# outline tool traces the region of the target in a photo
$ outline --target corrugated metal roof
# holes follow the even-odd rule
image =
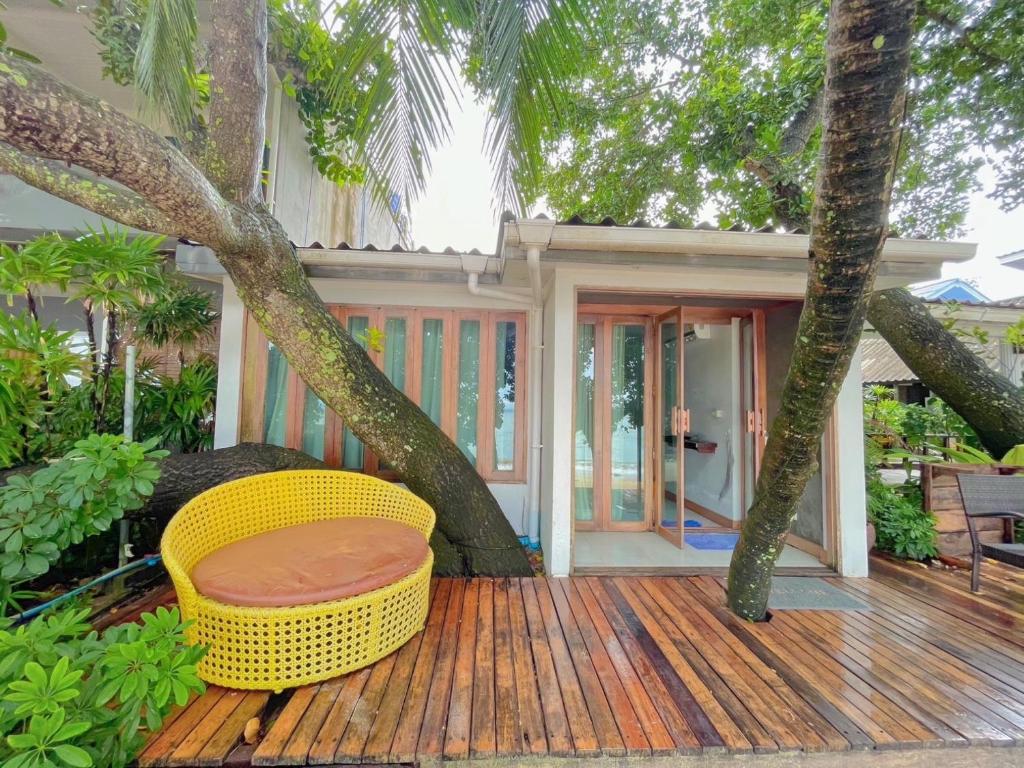
[[[866,384],[888,384],[907,383],[917,381],[917,377],[883,338],[871,337],[865,337],[860,341],[862,382]]]

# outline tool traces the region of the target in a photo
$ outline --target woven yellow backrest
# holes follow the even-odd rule
[[[255,475],[219,485],[195,497],[181,508],[166,528],[161,547],[170,568],[178,565],[186,574],[204,556],[236,540],[267,531],[312,521],[350,516],[370,516],[396,520],[418,529],[428,540],[434,524],[434,513],[428,504],[403,488],[364,474],[329,470],[292,470]]]

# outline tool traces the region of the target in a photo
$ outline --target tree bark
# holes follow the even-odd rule
[[[422,410],[393,385],[359,345],[331,315],[307,279],[294,249],[270,215],[255,209],[252,216],[265,218],[265,228],[243,249],[218,248],[218,257],[234,282],[243,301],[270,341],[280,348],[292,368],[323,402],[340,414],[346,425],[377,455],[386,460],[412,491],[431,504],[438,515],[438,527],[464,562],[465,574],[528,575],[533,571],[514,532],[483,479],[452,440],[439,429]]]
[[[904,289],[890,289],[875,294],[870,298],[867,319],[922,382],[952,408],[974,429],[985,448],[998,459],[1014,446],[1024,442],[1024,393],[1004,376],[996,372],[951,333],[931,314],[923,303]]]
[[[487,485],[455,444],[375,367],[367,355],[331,315],[313,289],[283,229],[263,205],[259,190],[259,165],[263,147],[266,92],[266,16],[264,0],[214,0],[210,12],[227,48],[213,61],[208,148],[202,155],[207,176],[166,140],[106,104],[64,84],[33,65],[0,53],[0,142],[17,151],[0,157],[21,167],[20,176],[39,187],[128,225],[145,227],[161,216],[167,222],[161,233],[201,242],[214,250],[237,287],[244,304],[297,373],[370,449],[394,468],[410,489],[429,502],[438,515],[439,554],[453,574],[530,575],[529,561]],[[117,183],[118,188],[104,187],[96,198],[70,179],[50,178],[55,170],[25,158],[59,158]],[[145,203],[118,209],[109,196],[123,189]]]
[[[904,112],[915,4],[913,0],[836,0],[830,10],[826,76],[824,133],[812,217],[808,285],[792,359],[781,396],[780,411],[772,423],[753,502],[734,552],[729,573],[728,604],[733,611],[747,620],[764,619],[775,562],[781,553],[800,498],[817,467],[817,453],[825,423],[848,369],[863,328],[867,304],[885,237],[893,176]]]

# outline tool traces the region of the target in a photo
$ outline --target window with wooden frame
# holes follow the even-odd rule
[[[452,438],[486,480],[516,482],[525,481],[526,447],[526,313],[517,312],[333,305],[329,310],[365,349],[384,374]],[[247,316],[241,418],[241,439],[272,443],[298,449],[337,467],[369,473],[388,479],[398,479],[290,369],[279,350],[269,343],[253,320]]]

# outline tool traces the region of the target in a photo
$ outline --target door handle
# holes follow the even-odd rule
[[[690,413],[689,409],[680,409],[679,414],[679,431],[680,435],[683,435],[690,430]]]
[[[669,434],[673,436],[679,436],[680,419],[680,415],[679,417],[680,410],[679,406],[672,406],[669,419]]]

